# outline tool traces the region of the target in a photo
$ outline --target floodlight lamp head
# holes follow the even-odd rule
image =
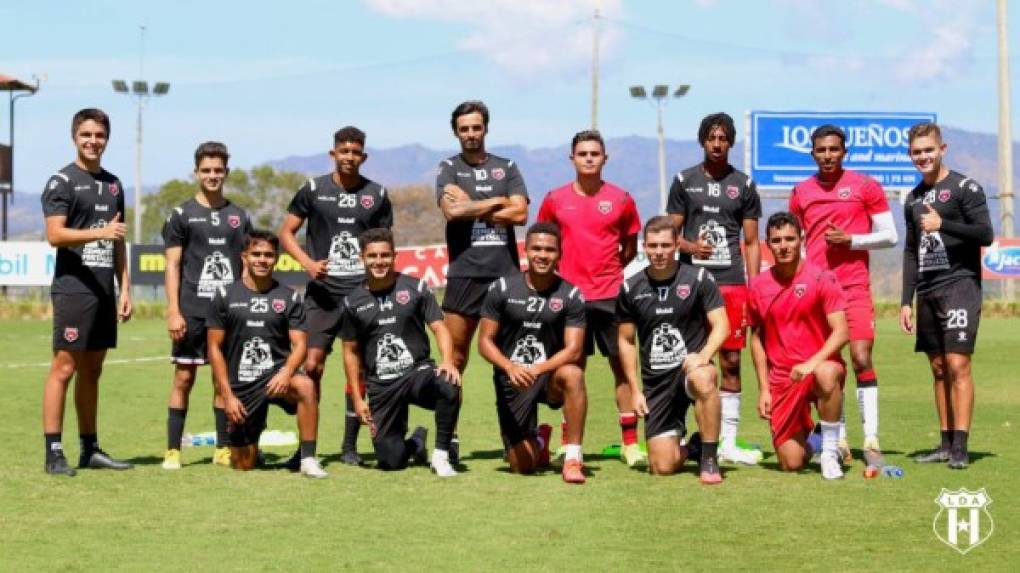
[[[112,80],[112,84],[113,88],[116,93],[128,93],[129,89],[127,83],[123,80]]]
[[[647,95],[645,88],[642,86],[631,86],[630,89],[630,93],[632,97],[642,99],[646,99]]]
[[[691,86],[687,84],[683,84],[678,86],[673,95],[678,98],[683,96],[687,94]]]
[[[149,90],[147,81],[137,80],[132,82],[132,92],[136,95],[147,95]]]
[[[666,85],[657,85],[653,87],[652,97],[656,99],[660,99],[664,98],[668,95],[669,91],[669,87]]]
[[[158,96],[166,95],[169,92],[170,84],[166,82],[156,82],[153,88],[153,95]]]

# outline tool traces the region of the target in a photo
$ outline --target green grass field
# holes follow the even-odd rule
[[[1014,320],[990,319],[982,324],[975,371],[977,394],[971,468],[963,472],[914,464],[907,456],[934,445],[938,435],[925,360],[912,353],[912,339],[899,333],[891,320],[880,321],[876,363],[881,382],[881,434],[888,461],[905,468],[906,478],[863,480],[859,461],[841,482],[824,483],[816,469],[793,476],[777,472],[771,450],[762,468],[727,468],[722,487],[702,487],[692,470],[667,478],[653,478],[597,453],[618,438],[609,372],[603,361],[594,359],[588,375],[589,409],[586,443],[587,486],[565,486],[555,471],[533,477],[511,476],[502,461],[489,368],[475,355],[467,372],[460,432],[466,468],[458,478],[440,481],[420,466],[395,474],[337,464],[341,422],[341,368],[335,356],[328,365],[319,445],[331,478],[315,482],[279,469],[241,473],[210,465],[211,447],[184,449],[185,469],[174,473],[161,470],[170,366],[161,359],[169,350],[163,320],[139,320],[121,328],[120,348],[110,354],[101,387],[100,438],[107,451],[138,464],[131,472],[82,471],[73,479],[49,477],[42,472],[41,390],[50,353],[50,324],[46,321],[0,321],[0,410],[6,419],[0,479],[0,570],[239,570],[324,569],[477,571],[490,570],[674,570],[687,569],[932,570],[936,569],[1011,570],[1020,563],[1017,436],[1019,359]],[[932,526],[939,489],[987,488],[996,530],[987,542],[962,556],[936,539]],[[187,432],[213,430],[208,370],[203,370],[192,403]],[[741,436],[768,445],[767,425],[755,416],[756,384],[746,379]],[[69,459],[77,459],[75,414],[70,400],[64,434]],[[847,403],[851,445],[861,443],[856,402]],[[293,420],[274,409],[269,429],[294,430]],[[290,455],[290,447],[266,449],[270,459]],[[543,419],[558,423],[559,414],[542,410]],[[412,422],[432,422],[420,411],[412,414]],[[370,451],[364,431],[359,450]]]

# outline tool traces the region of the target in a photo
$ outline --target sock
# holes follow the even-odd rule
[[[55,433],[44,433],[46,458],[48,461],[59,454],[63,455],[62,433],[59,432]]]
[[[717,452],[718,442],[701,441],[701,452],[699,462],[711,459],[717,457]]]
[[[637,428],[638,418],[636,414],[632,412],[621,412],[619,415],[619,423],[621,428],[623,443],[624,446],[635,444],[637,444]]]
[[[317,441],[315,440],[301,440],[299,446],[300,455],[301,459],[312,457],[315,457],[316,453]]]
[[[81,452],[83,456],[93,453],[99,449],[97,434],[81,434],[80,436]]]
[[[821,421],[822,449],[822,454],[830,454],[834,456],[838,456],[838,444],[840,429],[840,422],[831,422]]]
[[[741,392],[720,391],[719,394],[721,401],[721,428],[719,441],[723,444],[723,447],[731,447],[735,446],[735,442],[739,420],[740,410]]]
[[[360,428],[360,420],[354,410],[354,404],[351,396],[348,392],[345,396],[346,411],[344,427],[344,431],[341,450],[344,452],[349,451],[356,451],[356,446]]]
[[[865,440],[877,439],[879,422],[878,397],[878,382],[874,371],[869,369],[862,372],[857,376],[857,396],[863,431]]]
[[[968,442],[969,432],[964,430],[952,430],[952,449],[965,452],[968,451]]]
[[[845,420],[845,394],[844,392],[843,401],[843,405],[842,403],[840,418],[838,422],[838,440],[842,442],[847,442],[847,436]]]
[[[167,449],[180,450],[182,443],[182,439],[187,411],[186,409],[168,408],[167,429]]]
[[[953,430],[940,430],[941,438],[941,442],[940,449],[948,451],[952,447],[953,434]]]
[[[223,448],[229,446],[229,435],[227,430],[228,424],[228,420],[224,409],[214,407],[214,416],[216,432],[216,448]]]
[[[565,460],[572,460],[583,461],[582,454],[582,445],[578,444],[565,444]]]

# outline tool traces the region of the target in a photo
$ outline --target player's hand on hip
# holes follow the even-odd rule
[[[243,423],[247,415],[246,409],[242,403],[233,394],[225,399],[224,409],[229,421],[234,424],[239,424]]]
[[[305,270],[313,280],[323,280],[327,275],[327,268],[329,261],[325,259],[319,261],[315,261]]]
[[[535,380],[533,373],[531,372],[521,364],[512,363],[506,373],[512,386],[518,389],[525,389],[531,386]]]
[[[435,371],[437,375],[443,378],[450,383],[456,386],[461,386],[461,375],[458,369],[450,362],[444,362],[439,364]]]
[[[133,313],[133,305],[129,294],[126,290],[120,296],[118,307],[118,322],[125,323],[129,321]]]
[[[841,228],[830,222],[827,225],[827,229],[825,233],[825,239],[828,244],[833,245],[851,244],[851,235]]]
[[[290,375],[282,370],[275,374],[266,386],[266,392],[269,397],[278,397],[283,396],[288,392],[290,385]]]
[[[635,414],[641,417],[646,416],[649,412],[646,399],[643,392],[632,392],[632,406]]]
[[[942,219],[938,212],[933,207],[931,204],[925,204],[924,206],[926,210],[920,217],[920,225],[923,231],[930,233],[940,231]]]
[[[187,326],[186,321],[180,312],[170,312],[167,319],[168,325],[168,331],[173,342],[177,343],[181,341],[187,332]]]
[[[905,305],[901,307],[899,318],[900,327],[903,332],[907,334],[913,334],[915,331],[915,326],[913,322],[913,311],[912,307],[908,305]]]
[[[770,391],[765,390],[760,392],[758,403],[758,409],[759,415],[762,419],[769,420],[771,416],[772,403]]]

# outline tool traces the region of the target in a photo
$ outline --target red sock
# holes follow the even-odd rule
[[[624,446],[635,444],[638,442],[637,435],[637,430],[638,418],[636,414],[632,413],[619,413],[619,423],[621,427],[622,437]]]
[[[561,423],[561,446],[565,446],[567,442],[567,424],[564,419]]]

